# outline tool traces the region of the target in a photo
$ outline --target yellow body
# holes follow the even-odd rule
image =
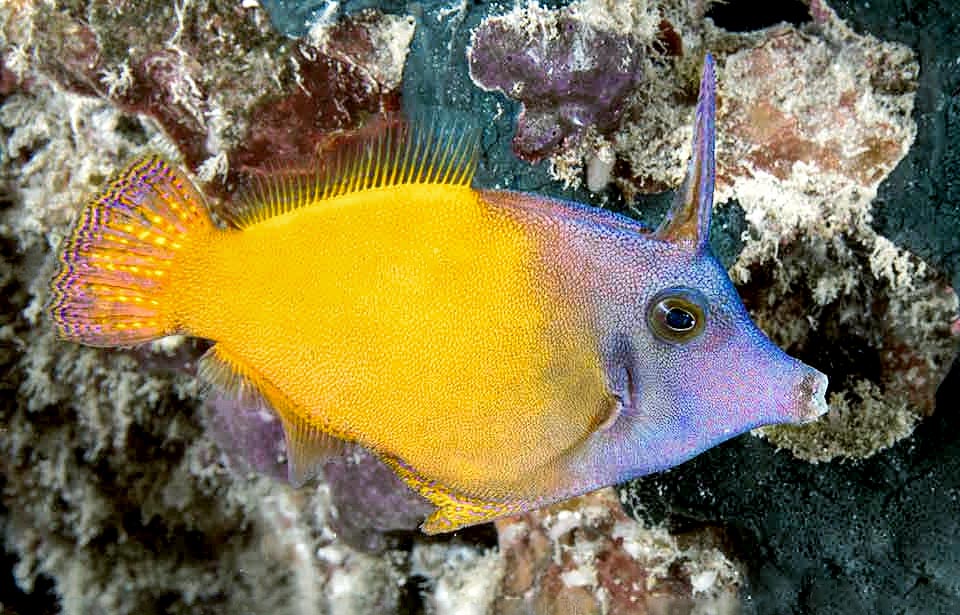
[[[480,133],[434,118],[423,124],[388,121],[375,133],[357,135],[319,157],[307,173],[292,170],[253,179],[260,189],[222,213],[231,229],[218,229],[201,193],[184,173],[156,155],[136,160],[82,209],[62,247],[47,310],[63,339],[103,347],[130,346],[179,332],[215,341],[199,370],[218,390],[211,403],[231,408],[274,407],[284,424],[290,481],[299,485],[347,440],[368,447],[437,508],[422,528],[429,533],[447,531],[525,510],[677,464],[731,436],[764,423],[805,421],[825,411],[826,377],[780,352],[755,328],[707,244],[714,177],[714,68],[708,55],[702,80],[692,159],[682,191],[659,230],[649,235],[629,220],[591,208],[518,193],[470,189],[481,146]]]
[[[82,212],[60,254],[60,269],[51,284],[50,314],[61,337],[98,346],[130,345],[178,332],[215,341],[201,374],[242,404],[268,402],[284,422],[291,480],[299,484],[344,440],[368,447],[439,508],[423,526],[427,532],[445,531],[533,507],[575,491],[576,453],[617,408],[601,364],[593,295],[560,273],[572,260],[563,256],[556,219],[523,205],[516,194],[478,192],[469,187],[479,149],[478,138],[440,124],[426,131],[401,125],[322,160],[315,176],[271,179],[246,209],[237,207],[229,229],[215,227],[199,191],[182,173],[157,156],[134,162]]]
[[[562,454],[580,443],[608,416],[610,400],[603,380],[598,352],[581,308],[562,297],[540,260],[534,229],[483,201],[479,193],[466,186],[407,184],[351,193],[267,219],[242,230],[214,231],[192,237],[181,252],[166,298],[178,325],[190,334],[217,341],[217,351],[252,381],[286,420],[294,415],[326,432],[367,446],[385,456],[399,458],[424,481],[435,481],[468,499],[534,497],[561,469]]]

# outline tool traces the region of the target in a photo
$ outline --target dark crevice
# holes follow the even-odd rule
[[[782,0],[774,2],[767,0],[731,0],[727,2],[717,2],[712,4],[705,16],[712,18],[717,26],[731,32],[748,32],[763,29],[784,22],[798,26],[812,21],[808,6],[800,0]]]
[[[47,575],[39,574],[34,578],[32,590],[28,593],[23,591],[16,583],[13,572],[16,565],[19,561],[17,557],[4,549],[0,549],[0,570],[5,571],[0,577],[0,613],[6,615],[21,614],[42,615],[53,615],[60,612],[58,604],[58,599],[54,590],[55,584]],[[0,519],[7,519],[7,509],[0,509]],[[0,528],[5,523],[0,522]]]
[[[400,588],[400,594],[398,602],[398,615],[423,615],[426,611],[426,607],[423,596],[430,591],[428,579],[420,575],[414,574],[407,577],[406,582]]]

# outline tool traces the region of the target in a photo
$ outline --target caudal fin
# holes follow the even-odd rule
[[[150,156],[131,164],[102,194],[83,209],[60,249],[58,272],[51,282],[52,295],[48,308],[59,335],[65,339],[93,346],[119,346],[140,343],[178,332],[167,297],[167,286],[175,259],[191,234],[214,228],[203,198],[187,176],[160,157]]]

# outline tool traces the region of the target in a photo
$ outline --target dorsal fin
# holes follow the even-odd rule
[[[708,247],[715,178],[715,145],[716,85],[714,59],[710,53],[705,56],[695,117],[691,157],[683,184],[665,218],[653,236],[658,239],[686,247],[692,252],[700,252]]]
[[[341,195],[371,189],[408,184],[431,184],[468,185],[472,182],[479,154],[480,131],[466,123],[441,114],[431,119],[386,122],[384,127],[373,134],[359,132],[331,151],[321,153],[311,169],[282,170],[263,176],[256,176],[251,190],[228,215],[233,225],[243,228],[303,207],[312,206]]]

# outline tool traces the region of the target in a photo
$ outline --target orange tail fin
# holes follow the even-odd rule
[[[103,193],[84,208],[61,247],[59,257],[60,267],[51,284],[52,295],[48,309],[61,338],[93,346],[119,346],[140,343],[178,332],[170,307],[165,301],[167,286],[176,257],[190,234],[214,228],[201,194],[185,175],[161,158],[152,155],[129,166]]]

